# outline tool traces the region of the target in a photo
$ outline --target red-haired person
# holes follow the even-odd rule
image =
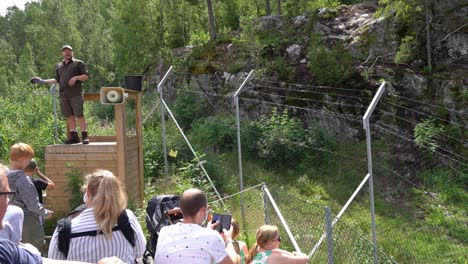
[[[24,174],[24,169],[29,165],[31,160],[34,156],[34,150],[28,144],[22,143],[17,143],[12,146],[10,152],[10,170],[7,176],[10,188],[15,194],[10,204],[15,205],[23,209],[24,215],[22,238],[22,243],[29,243],[39,248],[45,244],[44,237],[45,239],[44,229],[41,222],[41,217],[49,218],[53,212],[45,208],[39,201],[36,189],[31,179]]]

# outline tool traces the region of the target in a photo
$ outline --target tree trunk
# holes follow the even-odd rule
[[[281,16],[281,0],[277,0],[277,12],[278,16]]]
[[[270,0],[266,0],[266,14],[267,16],[271,16],[271,13]]]
[[[215,20],[213,12],[211,0],[207,0],[208,13],[209,17],[210,33],[210,39],[211,41],[215,41],[216,39],[216,31]]]
[[[161,47],[164,47],[164,43],[165,39],[164,36],[165,32],[164,21],[164,9],[163,0],[160,0],[160,15],[159,19],[160,27],[160,43]]]
[[[425,0],[425,7],[426,27],[426,41],[427,57],[427,61],[429,74],[432,74],[431,49],[431,43],[430,26],[431,18],[429,12],[428,0]]]

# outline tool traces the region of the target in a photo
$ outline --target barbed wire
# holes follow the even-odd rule
[[[252,81],[254,82],[257,80],[268,83],[283,84],[300,87],[305,87],[321,89],[341,90],[347,91],[351,91],[362,92],[366,90],[351,89],[347,88],[334,87],[326,86],[318,86],[303,84],[299,84],[284,82],[277,82],[265,79],[257,79],[257,78]]]
[[[309,112],[313,112],[332,116],[339,117],[343,117],[347,119],[362,122],[362,119],[358,117],[350,115],[338,114],[332,114],[331,112],[325,111],[314,110],[309,108],[294,106],[266,101],[262,100],[247,98],[239,98],[242,100],[257,102],[273,105],[291,108],[296,109],[305,110]]]
[[[345,95],[329,93],[312,91],[308,91],[308,93],[318,94],[332,96],[341,97],[345,98],[354,99],[365,100],[369,101],[373,98],[368,98],[356,96]],[[277,88],[279,87],[261,85],[257,85],[251,88],[259,88],[257,87],[266,88],[280,90],[284,88]]]
[[[337,105],[344,106],[359,108],[365,108],[365,106],[363,106],[347,104],[339,102],[333,102],[322,100],[317,100],[305,98],[301,98],[289,96],[286,96],[274,94],[265,93],[253,91],[246,91],[247,94],[251,94],[256,93],[253,95],[257,94],[266,95],[277,98],[282,98],[289,99],[306,102],[319,102],[327,104]]]
[[[383,113],[383,116],[390,116],[406,122],[411,124],[415,126],[419,125],[421,123],[414,122],[412,121],[397,115],[391,113],[383,110],[380,110],[381,113]],[[452,139],[461,143],[464,144],[468,143],[468,142],[462,140],[451,136],[446,133],[435,131],[436,134]]]
[[[389,102],[385,102],[383,103],[387,104],[404,109],[411,112],[417,113],[421,115],[428,116],[426,117],[431,117],[440,121],[444,121],[443,122],[459,126],[464,128],[468,128],[467,126],[462,125],[455,122],[440,118],[437,117],[423,112],[419,111],[406,107]]]
[[[462,115],[467,115],[468,117],[468,114],[466,113],[461,112],[453,109],[451,109],[437,105],[432,104],[424,102],[409,98],[399,95],[392,93],[389,92],[388,95],[403,99],[408,101],[415,102],[421,104],[427,105],[432,107],[441,109],[446,110],[450,112],[453,112]]]
[[[385,131],[395,135],[413,143],[414,139],[411,135],[402,136],[400,133],[404,133],[400,131],[399,132],[396,132],[392,131],[381,126],[379,125],[382,125],[387,126],[383,124],[378,125],[374,124],[374,126]],[[436,148],[453,155],[461,158],[464,160],[468,160],[468,159],[462,156],[445,149],[439,146],[436,147]],[[437,152],[438,154],[443,156],[452,160],[460,163],[466,165],[465,163],[452,157],[448,156],[443,153],[439,152]],[[419,147],[425,148],[430,151],[433,151],[428,147],[423,145]]]

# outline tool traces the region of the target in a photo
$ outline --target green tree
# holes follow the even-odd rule
[[[27,42],[19,58],[19,64],[18,75],[21,80],[27,81],[31,77],[36,75],[35,68],[34,60],[31,45]]]
[[[159,56],[161,46],[157,38],[151,37],[159,34],[158,24],[152,22],[157,21],[154,16],[160,12],[156,9],[159,6],[156,1],[138,0],[133,1],[119,0],[115,2],[115,11],[112,23],[113,27],[112,31],[115,48],[115,61],[116,71],[119,75],[141,73],[143,72],[145,67],[151,63],[155,57]]]
[[[85,0],[80,3],[82,11],[79,16],[80,32],[84,39],[86,39],[86,45],[83,45],[79,55],[86,63],[91,74],[91,78],[87,84],[91,89],[96,90],[103,86],[111,84],[115,82],[114,51],[114,42],[112,36],[112,29],[110,21],[114,8],[112,2],[101,0]]]

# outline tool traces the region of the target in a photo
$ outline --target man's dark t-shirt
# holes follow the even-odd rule
[[[77,96],[81,96],[82,92],[82,83],[79,81],[76,82],[74,86],[69,86],[69,80],[74,77],[84,74],[88,74],[88,70],[86,66],[83,61],[73,58],[72,60],[66,64],[63,61],[57,65],[55,78],[60,86],[60,96],[69,99]]]
[[[26,264],[42,264],[43,262],[41,256],[35,255],[24,249],[20,248],[14,243],[8,240],[4,239],[0,239],[0,263],[5,263]]]
[[[43,181],[44,180],[34,180],[34,185],[37,191],[39,200],[40,203],[43,204],[43,198],[42,191],[46,190],[48,185],[48,183]]]

